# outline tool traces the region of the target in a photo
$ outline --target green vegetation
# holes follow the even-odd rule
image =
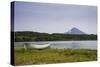
[[[57,63],[71,62],[75,62],[90,61],[96,61],[97,59],[97,50],[85,49],[56,49],[50,48],[38,50],[39,49],[32,49],[24,50],[24,48],[15,48],[15,53],[14,51],[15,55],[15,65],[22,65],[37,64],[42,64]]]
[[[59,33],[55,33],[51,34],[45,33],[33,32],[27,31],[24,31],[20,32],[15,32],[15,40],[16,42],[29,41],[60,41],[73,40],[97,40],[97,35],[92,35],[94,34],[88,35],[71,35],[65,34],[61,33],[63,34]]]

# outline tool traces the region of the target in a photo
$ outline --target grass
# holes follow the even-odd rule
[[[72,62],[76,62],[91,61],[96,61],[97,59],[97,50],[83,49],[55,49],[51,48],[41,49],[31,49],[25,50],[22,48],[15,48],[15,65],[22,65],[37,64],[44,64],[59,63]]]

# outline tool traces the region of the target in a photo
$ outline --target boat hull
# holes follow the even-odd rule
[[[46,48],[50,46],[50,44],[44,44],[40,45],[36,44],[28,44],[24,46],[26,47],[24,48],[32,48],[41,49]]]

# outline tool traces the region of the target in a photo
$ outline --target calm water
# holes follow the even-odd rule
[[[27,42],[28,43],[40,44],[44,44],[49,43],[52,45],[49,47],[54,48],[60,48],[58,49],[66,48],[79,49],[83,48],[86,49],[97,49],[97,41],[42,41],[40,42]],[[23,47],[23,44],[26,43],[26,42],[15,42],[14,45],[14,47]]]

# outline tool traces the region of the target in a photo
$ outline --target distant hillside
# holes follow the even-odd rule
[[[82,35],[77,34],[79,35],[73,34],[67,34],[55,33],[51,34],[45,33],[34,32],[28,31],[21,31],[19,32],[15,32],[15,41],[19,42],[24,41],[61,41],[74,40],[97,40],[97,35],[87,35],[81,34]],[[12,31],[12,33],[13,33],[13,32]]]

